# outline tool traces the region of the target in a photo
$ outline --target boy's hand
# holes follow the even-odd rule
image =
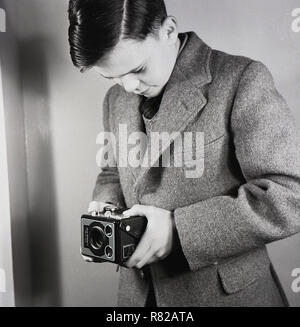
[[[107,203],[98,201],[93,201],[89,203],[88,209],[88,213],[90,214],[95,211],[99,212],[103,212],[105,207],[111,205],[111,203]]]
[[[171,252],[173,244],[174,233],[176,229],[172,212],[167,210],[151,206],[135,205],[130,209],[123,213],[132,216],[145,216],[148,221],[146,229],[135,251],[125,265],[129,268],[131,268],[135,266],[140,269],[145,265],[157,261],[162,260],[168,256]]]
[[[94,262],[93,258],[86,256],[82,254],[82,249],[80,246],[80,253],[84,261],[88,262],[91,263],[89,262]]]

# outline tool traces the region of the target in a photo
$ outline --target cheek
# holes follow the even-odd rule
[[[169,68],[168,64],[168,60],[166,60],[166,53],[164,53],[163,49],[159,48],[160,49],[154,48],[156,49],[149,49],[148,54],[149,52],[149,55],[146,61],[147,63],[147,71],[146,71],[144,76],[141,76],[141,82],[143,82],[148,85],[157,86],[161,86],[166,83],[166,79],[168,79],[168,72]]]
[[[146,84],[154,86],[159,85],[161,81],[162,80],[161,75],[159,71],[156,71],[152,70],[151,73],[150,73],[146,76],[145,77],[142,81]]]
[[[156,63],[156,65],[149,66],[147,73],[144,77],[140,79],[146,83],[146,84],[155,85],[161,85],[162,82],[164,82],[166,76],[165,69],[160,63]]]

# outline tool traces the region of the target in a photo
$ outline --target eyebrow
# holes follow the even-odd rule
[[[133,69],[127,73],[121,75],[116,77],[107,77],[103,75],[100,73],[99,74],[103,77],[107,79],[110,79],[119,78],[128,74],[133,73],[141,69],[143,65],[143,63],[141,64],[137,67]]]

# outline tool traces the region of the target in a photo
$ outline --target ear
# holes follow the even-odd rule
[[[177,21],[175,17],[173,16],[168,16],[164,21],[161,26],[159,34],[160,34],[160,39],[167,42],[172,43],[170,44],[176,43],[178,36],[178,32]]]

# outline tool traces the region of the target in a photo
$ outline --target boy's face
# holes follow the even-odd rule
[[[128,92],[138,94],[147,97],[155,97],[160,93],[168,81],[172,72],[176,61],[180,43],[178,37],[176,26],[172,28],[166,23],[160,30],[156,37],[149,35],[144,41],[128,40],[121,40],[114,49],[102,60],[94,67],[96,71],[106,78],[112,79],[124,88]]]

